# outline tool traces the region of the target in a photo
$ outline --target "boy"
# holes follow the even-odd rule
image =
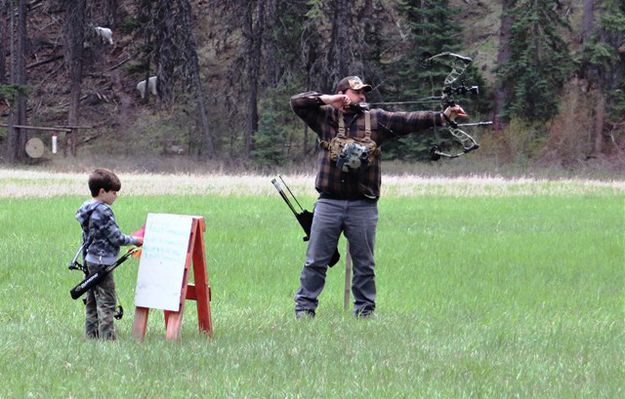
[[[121,183],[118,177],[112,171],[105,169],[96,169],[90,174],[88,183],[92,198],[84,203],[76,213],[76,218],[82,227],[83,257],[89,273],[93,273],[115,262],[121,245],[142,245],[144,239],[126,235],[121,232],[116,222],[111,206],[117,198],[117,193],[121,188]],[[112,272],[109,272],[97,286],[87,292],[86,303],[86,338],[99,338],[112,340],[116,338],[113,322],[116,299],[115,285]]]

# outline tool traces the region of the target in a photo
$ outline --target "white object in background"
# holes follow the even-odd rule
[[[26,153],[29,157],[34,159],[39,158],[44,154],[44,144],[42,140],[36,137],[30,139],[26,142],[25,149],[24,147]]]
[[[57,153],[57,135],[55,134],[53,135],[52,136],[52,153],[55,154]]]
[[[112,37],[112,31],[110,28],[95,26],[97,27],[94,27],[95,32],[104,40],[108,42],[111,45],[115,44],[114,43]]]
[[[155,97],[157,94],[157,76],[150,76],[147,82],[149,92],[151,92]],[[140,92],[141,98],[145,98],[146,92],[146,80],[142,80],[144,81],[141,81],[137,84],[136,89]]]

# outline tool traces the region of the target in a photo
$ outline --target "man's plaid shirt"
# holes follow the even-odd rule
[[[380,194],[381,178],[380,156],[368,164],[367,170],[349,173],[341,171],[330,159],[329,151],[321,148],[318,155],[319,170],[316,179],[315,187],[322,197],[341,199],[358,199],[367,198],[377,200]],[[390,112],[380,109],[371,109],[370,113],[371,121],[371,137],[379,148],[385,139],[398,137],[444,124],[441,112],[426,111],[406,112]],[[319,140],[330,142],[338,133],[338,121],[339,111],[330,105],[324,105],[320,99],[321,93],[315,92],[307,92],[296,95],[291,98],[291,106],[294,112],[313,130],[317,133]],[[344,114],[346,135],[352,137],[365,137],[365,120],[364,113]]]

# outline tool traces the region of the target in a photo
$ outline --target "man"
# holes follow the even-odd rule
[[[367,110],[363,104],[371,87],[356,76],[349,76],[339,81],[334,96],[313,92],[302,93],[291,97],[291,108],[319,137],[321,149],[318,156],[319,167],[315,186],[320,195],[315,207],[305,264],[300,277],[300,286],[295,295],[295,312],[297,318],[314,317],[318,303],[318,297],[323,290],[328,264],[336,248],[341,232],[345,234],[348,241],[353,264],[352,292],[354,297],[354,314],[358,317],[368,317],[374,312],[376,292],[374,268],[374,245],[378,216],[377,203],[380,193],[381,178],[380,159],[380,146],[385,139],[397,137],[424,130],[434,126],[443,126],[458,117],[467,116],[460,106],[448,107],[443,113],[430,111],[404,112],[388,112],[381,109]]]

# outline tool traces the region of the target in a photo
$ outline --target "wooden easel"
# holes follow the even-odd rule
[[[205,230],[205,222],[203,217],[193,217],[183,277],[179,311],[164,311],[167,341],[179,338],[184,308],[185,300],[197,300],[199,330],[211,336],[213,331],[210,306],[211,294],[206,267],[206,260],[203,234]],[[148,316],[150,308],[136,306],[135,317],[131,334],[136,338],[143,339],[146,332]],[[189,270],[192,262],[195,285],[189,283]]]

